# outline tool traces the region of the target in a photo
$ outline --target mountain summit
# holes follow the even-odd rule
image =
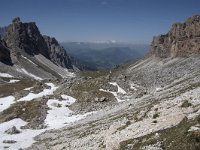
[[[46,78],[59,77],[63,77],[68,74],[61,68],[64,68],[72,70],[76,68],[72,63],[71,58],[63,47],[59,45],[58,41],[54,38],[47,36],[43,36],[40,32],[35,22],[23,23],[19,17],[16,17],[8,27],[2,28],[2,38],[0,42],[0,62],[2,62],[1,72],[6,72],[8,67],[12,67],[8,70],[12,71],[10,73],[15,77],[24,74],[30,76],[28,73],[34,74],[36,73],[41,78]],[[75,62],[74,58],[72,62]],[[6,67],[5,65],[11,65]]]
[[[12,24],[8,26],[7,33],[4,38],[7,45],[12,51],[17,52],[23,51],[30,55],[34,56],[35,55],[41,54],[51,61],[57,65],[59,65],[66,68],[71,69],[73,68],[71,63],[70,58],[64,49],[58,43],[55,38],[51,38],[47,36],[42,36],[35,22],[26,23],[22,23],[19,17],[13,19]]]

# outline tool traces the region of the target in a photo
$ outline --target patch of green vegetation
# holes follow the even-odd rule
[[[10,83],[0,85],[0,96],[3,97],[11,95],[14,93],[18,93],[22,90],[28,87],[30,87],[34,85],[37,81],[27,80],[21,80],[18,82],[14,83],[10,84]]]
[[[127,121],[126,124],[118,128],[117,129],[113,134],[114,134],[118,131],[121,131],[125,129],[130,125],[131,125],[131,121]]]
[[[181,107],[185,107],[184,108],[192,106],[192,104],[187,100],[186,100],[182,103]]]
[[[12,105],[7,109],[3,111],[0,115],[0,122],[5,122],[11,120],[15,118],[20,118],[28,122],[35,120],[44,119],[39,121],[42,121],[46,118],[44,117],[40,117],[43,116],[47,111],[47,107],[43,107],[46,106],[46,100],[37,101],[35,100],[32,101],[22,102],[18,102]]]
[[[107,70],[100,70],[98,71],[84,71],[80,72],[79,76],[80,75],[82,77],[91,77],[92,79],[100,77],[105,76],[109,74],[109,71]]]
[[[78,109],[80,111],[87,109],[89,109],[86,111],[92,111],[97,110],[102,108],[100,107],[105,107],[110,103],[116,102],[115,98],[112,94],[108,92],[100,91],[100,89],[103,89],[110,85],[109,84],[107,79],[106,81],[103,75],[101,78],[99,74],[104,75],[104,73],[94,74],[96,73],[90,72],[82,72],[83,74],[85,73],[85,76],[90,76],[90,74],[91,74],[95,75],[93,77],[95,78],[84,79],[83,77],[81,80],[77,80],[72,83],[69,91],[68,89],[66,94],[67,94],[77,99],[76,103],[70,106],[70,109],[74,110]],[[106,101],[103,102],[98,100],[105,96]],[[102,72],[104,71],[99,71]]]

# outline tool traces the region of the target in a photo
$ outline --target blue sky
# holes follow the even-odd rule
[[[44,34],[56,37],[60,41],[100,41],[113,40],[125,42],[140,43],[150,43],[154,35],[166,33],[174,22],[182,22],[192,15],[200,14],[200,0],[0,0],[1,3],[0,8],[0,26],[8,25],[14,17],[19,16],[23,22],[35,21],[37,24],[42,34]]]

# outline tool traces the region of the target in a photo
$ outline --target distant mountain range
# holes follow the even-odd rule
[[[128,61],[132,60],[133,61],[138,59],[144,56],[147,52],[149,48],[149,45],[145,45],[122,43],[111,42],[107,42],[103,43],[104,42],[99,43],[93,42],[95,43],[85,42],[67,42],[65,43],[61,43],[67,50],[69,54],[75,57],[82,64],[93,70],[102,69],[110,69],[116,66],[127,62]]]

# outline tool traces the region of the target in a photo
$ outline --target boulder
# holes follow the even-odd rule
[[[10,134],[17,134],[21,133],[14,125],[13,127],[8,129],[8,130],[5,131],[5,133]]]

